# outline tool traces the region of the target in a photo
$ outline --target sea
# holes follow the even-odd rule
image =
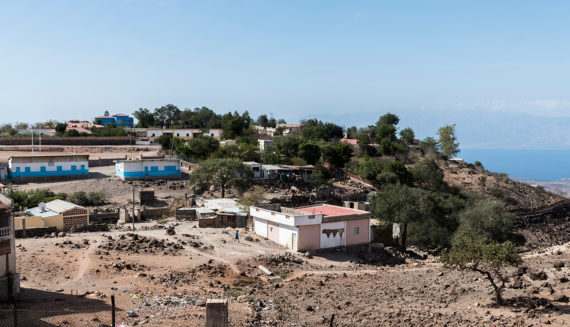
[[[467,162],[472,163],[479,160],[487,170],[494,172],[500,172],[505,173],[512,178],[521,180],[533,180],[552,181],[565,180],[570,177],[570,150],[531,150],[509,149],[462,149],[456,156],[462,158]]]

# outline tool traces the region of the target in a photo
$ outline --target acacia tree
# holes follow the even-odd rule
[[[251,184],[253,173],[250,168],[242,163],[239,159],[229,158],[212,158],[201,162],[199,168],[193,171],[190,176],[190,182],[201,189],[205,189],[211,185],[220,189],[222,198],[225,197],[225,193],[228,188],[234,187],[241,191],[246,190]]]
[[[419,188],[415,188],[399,184],[388,184],[373,196],[370,202],[374,215],[389,222],[400,224],[402,248],[406,250],[406,245],[408,225],[411,223],[425,220],[430,218],[434,210],[435,204],[430,194],[430,192]]]
[[[504,289],[507,278],[502,271],[505,267],[510,266],[516,267],[522,264],[522,260],[515,245],[509,241],[502,243],[487,241],[483,238],[465,237],[460,237],[454,241],[453,245],[450,251],[442,255],[441,260],[447,267],[460,270],[469,270],[478,272],[484,275],[490,282],[495,292],[496,300],[499,305],[503,304],[502,291]]]

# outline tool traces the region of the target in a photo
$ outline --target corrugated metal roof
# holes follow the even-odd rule
[[[46,203],[46,207],[50,210],[59,213],[70,210],[70,209],[79,208],[85,209],[84,207],[65,201],[61,200],[57,199],[59,200],[54,200]]]

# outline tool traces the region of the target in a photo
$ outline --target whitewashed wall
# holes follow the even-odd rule
[[[255,233],[265,238],[267,238],[267,224],[266,220],[259,218],[254,217],[254,229]]]

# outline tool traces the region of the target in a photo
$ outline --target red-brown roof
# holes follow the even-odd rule
[[[368,214],[368,212],[360,210],[347,208],[338,206],[323,204],[324,205],[308,206],[295,208],[297,210],[312,214],[323,214],[323,216],[330,217],[340,216],[359,215]]]
[[[99,116],[94,118],[97,118],[95,119],[100,118],[115,118],[112,116]]]
[[[116,114],[114,115],[113,116],[113,117],[118,116],[129,116],[125,114]]]

